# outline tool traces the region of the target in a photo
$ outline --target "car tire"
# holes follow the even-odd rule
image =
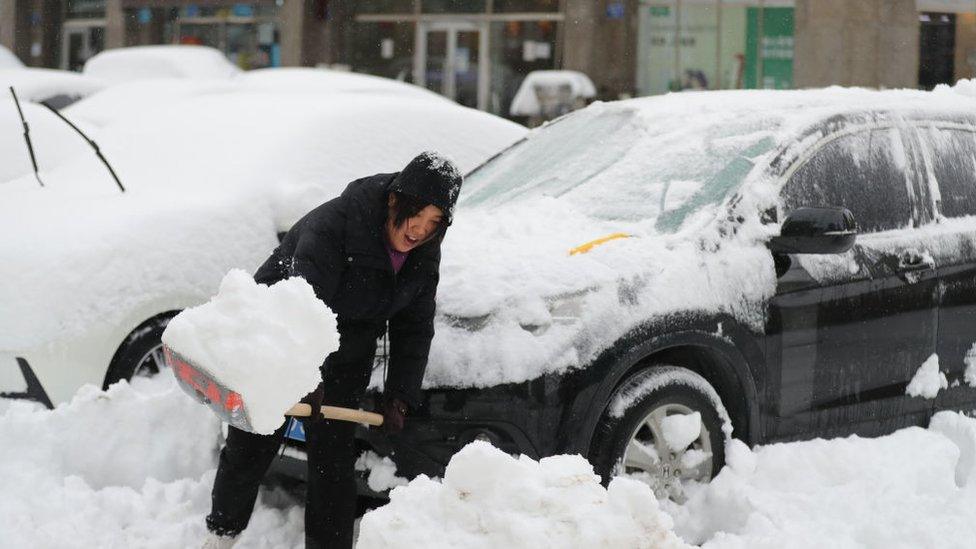
[[[151,376],[160,372],[165,366],[162,350],[161,335],[176,312],[171,312],[158,315],[143,323],[131,332],[114,355],[107,372],[103,385],[103,390],[121,380],[131,381],[134,376]]]
[[[716,391],[702,376],[686,368],[667,365],[646,368],[625,380],[615,392],[597,428],[590,459],[598,473],[606,483],[614,476],[625,475],[648,482],[658,498],[683,502],[689,483],[705,483],[718,474],[725,462],[725,442],[731,431],[727,413]],[[696,412],[701,415],[701,427],[699,434],[686,448],[672,449],[670,445],[682,443],[674,434],[670,442],[663,436],[662,419],[679,414],[687,416]],[[675,427],[675,421],[666,422]]]

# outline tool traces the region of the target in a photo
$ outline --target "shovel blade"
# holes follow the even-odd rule
[[[243,399],[240,394],[226,386],[218,380],[206,369],[193,363],[164,344],[163,348],[166,363],[174,374],[180,387],[188,394],[200,402],[205,404],[223,421],[236,428],[249,432],[253,432]]]

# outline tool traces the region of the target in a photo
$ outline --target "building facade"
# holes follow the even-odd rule
[[[504,115],[524,75],[533,70],[572,69],[584,72],[595,82],[601,100],[687,89],[786,88],[832,85],[927,88],[976,75],[976,0],[253,0],[249,2],[226,0],[0,0],[0,41],[29,65],[79,69],[90,56],[105,48],[149,44],[201,44],[218,48],[243,69],[277,66],[333,66],[410,81],[436,91],[466,105]]]

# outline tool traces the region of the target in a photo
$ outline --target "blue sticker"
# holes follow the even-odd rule
[[[140,24],[147,24],[151,22],[152,18],[152,10],[147,7],[142,7],[138,12],[137,19]]]
[[[606,10],[606,14],[608,18],[613,19],[623,19],[625,15],[625,5],[621,2],[612,2],[607,5]]]
[[[290,419],[290,424],[287,430],[287,438],[298,441],[305,442],[306,440],[303,424],[299,421],[294,419]]]
[[[252,6],[248,4],[243,4],[239,3],[232,6],[232,14],[237,17],[254,17],[254,10]]]

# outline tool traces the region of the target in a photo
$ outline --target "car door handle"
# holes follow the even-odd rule
[[[914,251],[905,251],[899,257],[899,261],[898,265],[900,270],[919,270],[934,269],[934,262],[931,256],[927,253],[921,253]]]

